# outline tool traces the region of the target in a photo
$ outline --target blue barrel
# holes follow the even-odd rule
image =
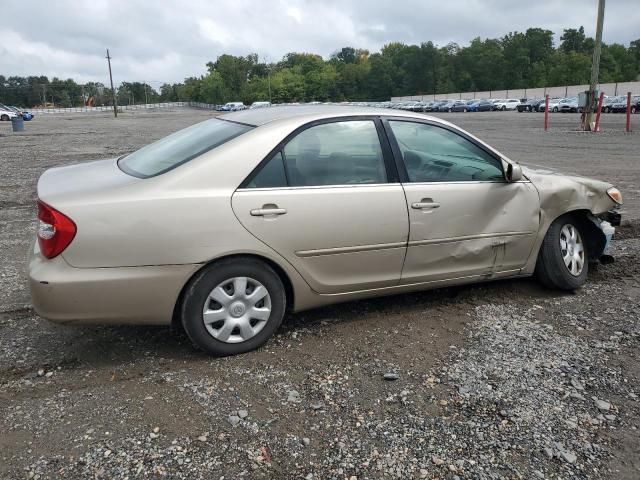
[[[13,132],[20,132],[24,131],[24,121],[22,115],[18,115],[20,116],[16,116],[11,119]]]

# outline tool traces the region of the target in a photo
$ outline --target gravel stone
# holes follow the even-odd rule
[[[561,452],[560,453],[561,457],[568,463],[573,464],[577,461],[577,457],[574,452],[563,451]]]

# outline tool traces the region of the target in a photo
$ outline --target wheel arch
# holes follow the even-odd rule
[[[198,276],[204,269],[222,261],[237,259],[253,259],[265,263],[274,270],[284,285],[286,303],[285,310],[285,314],[292,312],[295,305],[294,298],[295,293],[292,281],[284,269],[276,262],[271,259],[259,254],[251,253],[236,253],[212,259],[203,264],[195,271],[192,274],[184,284],[179,293],[174,306],[172,317],[172,326],[177,327],[181,325],[180,318],[180,310],[186,290],[194,278]]]
[[[594,223],[595,215],[588,209],[581,208],[567,211],[559,214],[554,218],[550,220],[541,238],[545,238],[551,225],[560,218],[564,216],[570,216],[576,219],[582,229],[582,233],[586,236],[585,241],[587,244],[587,251],[589,255],[589,260],[596,260],[601,256],[606,245],[606,236],[599,227]],[[541,244],[536,253],[536,259],[540,252]]]

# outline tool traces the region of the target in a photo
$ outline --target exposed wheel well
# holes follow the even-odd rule
[[[291,281],[285,271],[275,262],[263,256],[252,254],[234,254],[221,257],[203,264],[197,271],[193,273],[187,282],[183,286],[176,301],[172,317],[172,326],[177,327],[181,325],[179,314],[181,304],[187,287],[193,278],[204,269],[223,260],[236,259],[254,259],[262,262],[268,265],[277,273],[285,288],[286,298],[286,314],[292,310],[294,303],[294,291]]]
[[[589,254],[589,260],[597,260],[602,255],[606,242],[606,238],[604,234],[597,225],[594,224],[589,217],[594,215],[588,210],[583,209],[566,212],[560,215],[553,220],[554,221],[563,216],[568,215],[576,219],[583,231],[587,245],[587,250]]]

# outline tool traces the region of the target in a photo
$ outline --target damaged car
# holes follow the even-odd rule
[[[547,287],[571,291],[584,285],[590,264],[603,256],[620,220],[621,193],[609,183],[526,168],[454,124],[418,113],[382,109],[317,105],[246,110],[223,115],[192,126],[122,157],[50,169],[40,177],[37,188],[38,228],[28,267],[34,309],[43,317],[59,323],[182,324],[194,344],[212,355],[229,355],[249,351],[265,343],[280,325],[285,314],[345,301],[490,280],[535,276]]]

